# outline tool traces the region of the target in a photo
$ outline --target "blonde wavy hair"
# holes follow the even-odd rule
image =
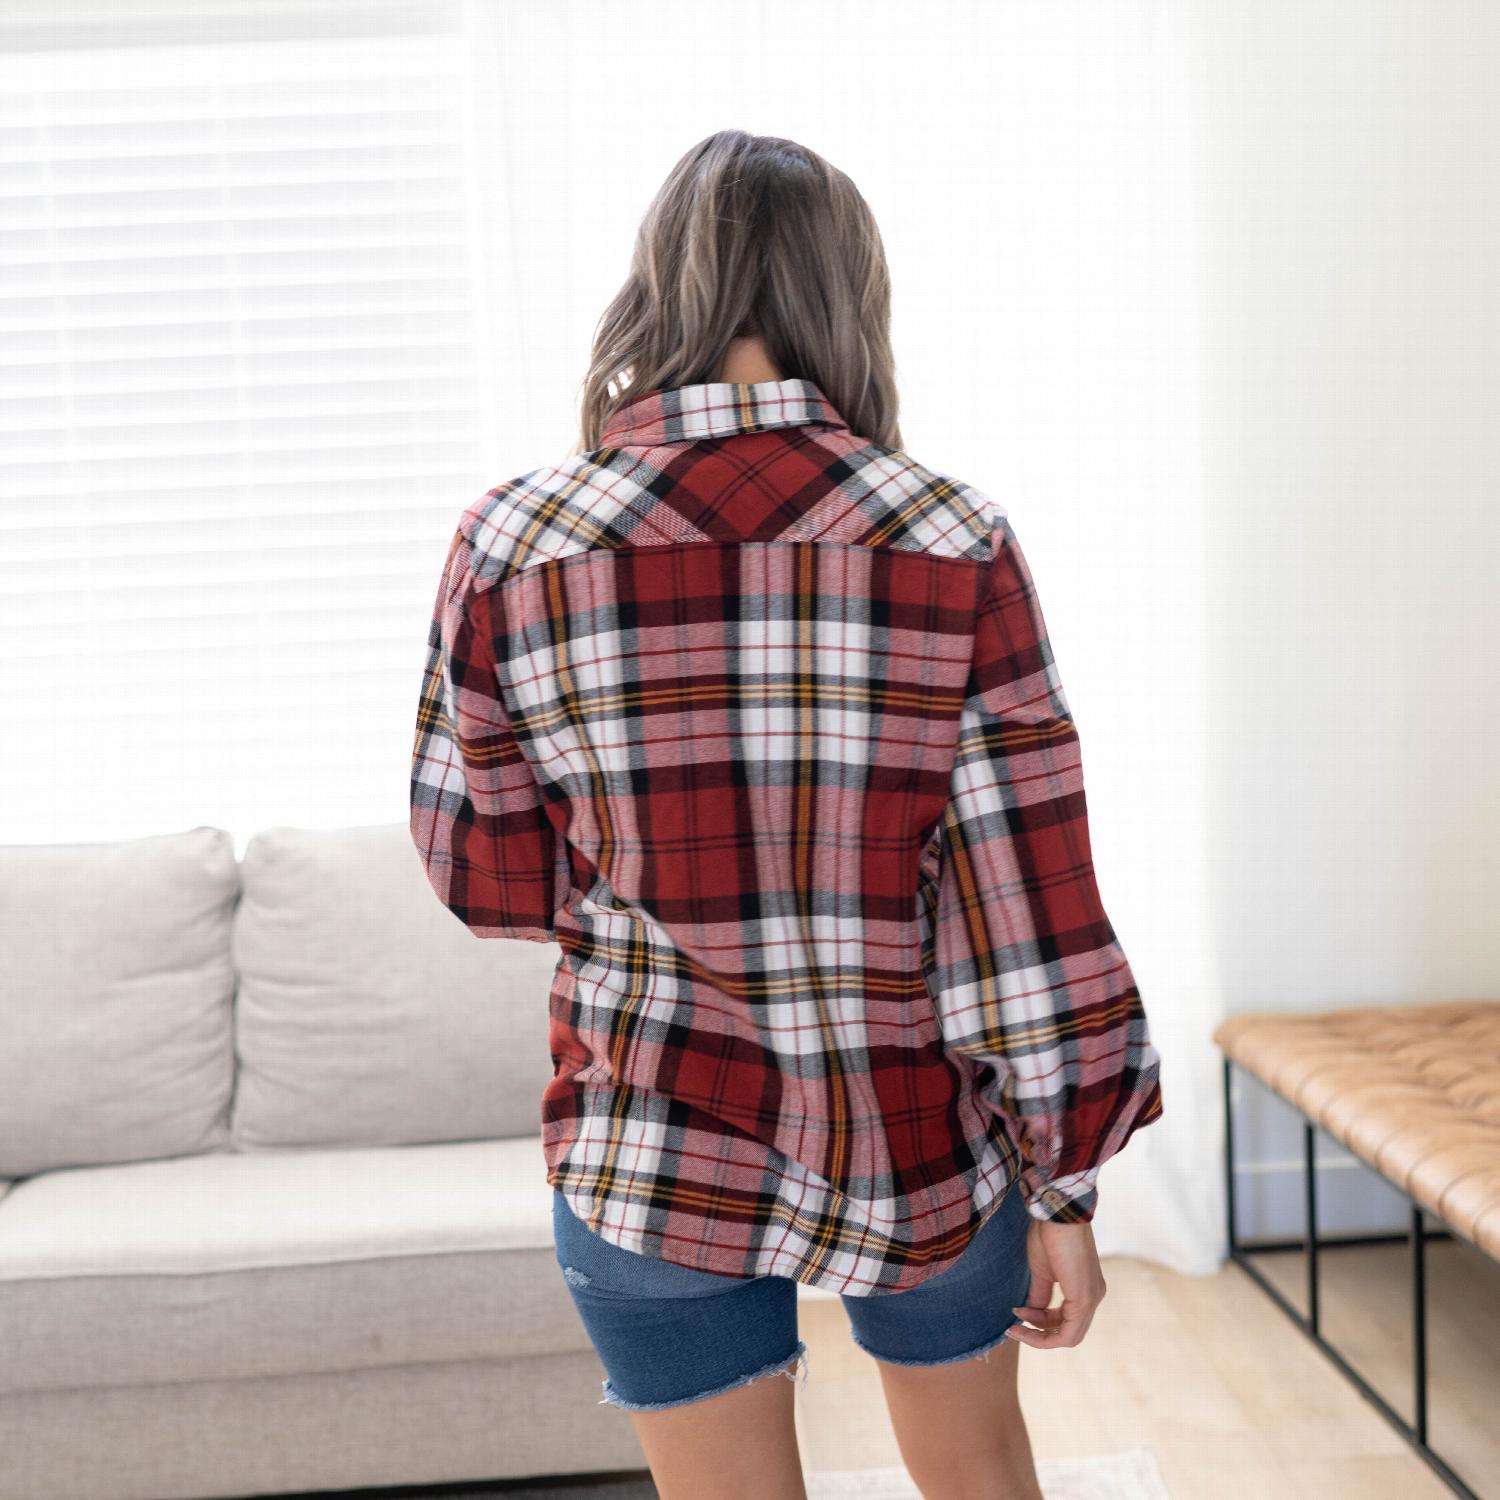
[[[881,238],[870,208],[849,177],[807,147],[784,138],[723,129],[699,141],[680,158],[651,202],[639,226],[628,277],[596,324],[589,368],[580,388],[579,451],[595,451],[610,416],[622,403],[648,391],[716,380],[732,338],[758,332],[780,377],[814,382],[854,432],[877,444],[899,448],[898,400],[890,338],[890,279]]]

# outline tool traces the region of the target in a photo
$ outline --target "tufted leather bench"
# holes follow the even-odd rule
[[[1453,1233],[1500,1261],[1500,1000],[1350,1008],[1315,1014],[1253,1013],[1235,1016],[1218,1025],[1213,1036],[1223,1051],[1226,1199],[1229,1258],[1266,1291],[1462,1500],[1483,1500],[1431,1445],[1428,1421],[1426,1215],[1439,1221],[1438,1237]],[[1320,1316],[1320,1254],[1334,1247],[1319,1231],[1315,1135],[1321,1129],[1407,1195],[1410,1257],[1412,1384],[1410,1418],[1391,1404],[1327,1338]],[[1306,1228],[1300,1244],[1306,1259],[1306,1312],[1297,1307],[1249,1252],[1296,1248],[1285,1244],[1244,1245],[1237,1235],[1232,1074],[1236,1065],[1295,1108],[1303,1117],[1303,1182]],[[1340,1245],[1367,1243],[1344,1236]]]
[[[1222,1022],[1213,1035],[1225,1054],[1448,1226],[1490,1255],[1500,1260],[1500,1000],[1354,1008],[1311,1015],[1276,1013],[1241,1014]]]

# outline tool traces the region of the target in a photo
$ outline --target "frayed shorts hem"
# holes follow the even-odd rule
[[[597,1404],[609,1404],[624,1410],[661,1410],[698,1402],[743,1386],[761,1378],[776,1373],[786,1374],[798,1386],[805,1385],[807,1370],[807,1345],[799,1339],[792,1353],[759,1369],[718,1386],[684,1397],[658,1402],[632,1402],[620,1397],[607,1378],[601,1383],[605,1395]]]
[[[913,1359],[896,1357],[880,1353],[862,1342],[857,1335],[850,1334],[856,1345],[873,1358],[888,1364],[915,1367],[936,1366],[964,1361],[981,1356],[987,1361],[992,1350],[1005,1341],[1011,1328],[1018,1326],[1020,1319],[1016,1319],[996,1337],[959,1354],[932,1359]]]

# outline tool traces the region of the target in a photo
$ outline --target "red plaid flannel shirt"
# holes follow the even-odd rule
[[[1161,1110],[1157,1060],[1132,972],[1101,903],[1092,864],[1078,741],[1028,569],[1005,510],[972,487],[853,433],[812,381],[700,383],[640,394],[615,411],[598,449],[503,482],[466,509],[453,536],[429,634],[410,780],[411,833],[436,894],[477,936],[556,942],[561,949],[549,1000],[553,1076],[540,1101],[546,1176],[597,1234],[627,1249],[725,1276],[783,1275],[853,1296],[906,1289],[949,1266],[1014,1181],[1035,1218],[1091,1218],[1099,1166]]]

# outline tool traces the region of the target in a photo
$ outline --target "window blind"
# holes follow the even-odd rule
[[[148,5],[9,14],[0,39],[0,507],[1,841],[86,842],[217,824],[244,838],[271,822],[329,826],[404,818],[406,774],[427,622],[452,522],[496,477],[487,415],[493,390],[475,180],[473,63],[462,4]]]

